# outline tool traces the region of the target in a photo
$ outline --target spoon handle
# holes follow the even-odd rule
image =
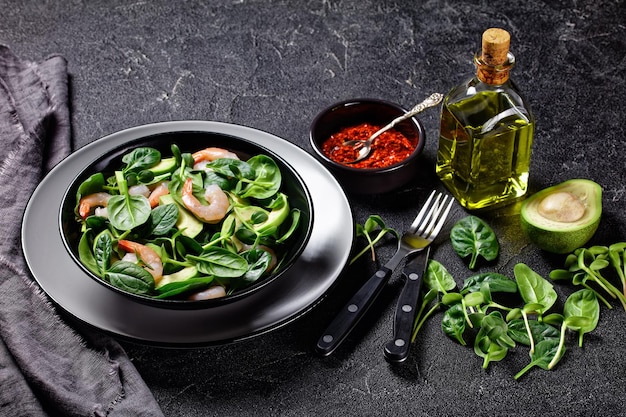
[[[381,134],[392,128],[397,124],[403,121],[412,117],[428,108],[432,107],[439,104],[443,98],[443,95],[439,93],[434,93],[426,99],[420,103],[414,106],[413,108],[403,115],[393,120],[389,124],[382,128],[369,138],[370,141],[377,137]]]

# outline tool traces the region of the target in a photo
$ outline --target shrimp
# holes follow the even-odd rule
[[[161,196],[169,194],[169,190],[168,186],[169,184],[166,180],[158,183],[156,187],[152,190],[149,196],[149,201],[152,208],[156,207],[159,203],[159,200]]]
[[[129,187],[128,192],[129,195],[141,195],[145,197],[147,197],[150,195],[150,191],[147,185],[143,184],[140,184]]]
[[[88,216],[91,211],[92,207],[106,207],[111,196],[111,195],[105,192],[98,192],[81,197],[79,201],[79,207],[78,211],[80,216],[84,219]]]
[[[214,285],[204,290],[191,295],[187,298],[194,301],[211,299],[223,297],[227,294],[224,287],[219,285]]]
[[[203,204],[193,195],[192,191],[193,183],[191,178],[187,178],[182,190],[182,194],[181,198],[186,208],[201,220],[207,223],[217,223],[225,217],[230,205],[227,195],[224,192],[218,185],[212,184],[206,187],[204,197],[209,204]]]
[[[196,152],[192,154],[194,161],[194,169],[203,169],[207,162],[222,158],[239,159],[237,155],[234,153],[224,149],[215,147],[210,147]]]
[[[149,247],[132,241],[124,240],[118,240],[118,247],[127,252],[135,254],[137,260],[141,262],[145,265],[144,267],[153,277],[156,284],[162,279],[163,273],[163,266],[161,258],[154,250]]]

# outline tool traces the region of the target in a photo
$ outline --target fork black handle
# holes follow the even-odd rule
[[[353,296],[350,300],[336,316],[319,339],[316,346],[317,351],[324,356],[330,355],[343,341],[350,332],[364,315],[387,282],[392,272],[390,268],[383,266],[374,274],[365,283]]]
[[[385,345],[384,352],[385,357],[389,362],[398,363],[405,361],[409,353],[413,328],[416,314],[419,297],[429,254],[429,248],[420,252],[413,258],[407,261],[403,270],[403,275],[406,280],[404,286],[398,299],[394,321],[393,334],[393,338]]]

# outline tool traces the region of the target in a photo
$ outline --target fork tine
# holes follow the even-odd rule
[[[437,223],[440,214],[443,209],[447,196],[444,196],[443,201],[439,202],[440,198],[437,199],[434,207],[431,209],[430,216],[428,219],[428,225],[424,228],[420,234],[424,238],[428,238],[432,232]],[[438,197],[442,197],[441,193]]]
[[[438,214],[440,210],[440,201],[443,194],[439,193],[436,198],[426,217],[423,221],[420,226],[415,232],[416,234],[423,235],[425,234],[427,230],[431,229]]]
[[[433,190],[429,197],[420,210],[415,219],[409,228],[410,231],[414,232],[420,224],[421,223],[424,216],[427,212],[430,204],[432,200],[436,193],[436,192],[437,191]]]
[[[449,196],[445,196],[438,209],[436,216],[433,217],[431,224],[432,229],[428,235],[423,237],[431,241],[435,239],[441,230],[446,220],[452,205],[454,199],[450,197],[450,200],[446,207],[445,204],[446,200]]]

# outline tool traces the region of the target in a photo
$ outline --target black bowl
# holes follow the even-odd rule
[[[92,162],[77,175],[65,193],[59,215],[60,228],[63,242],[72,259],[83,269],[88,276],[110,289],[140,302],[167,308],[188,309],[206,308],[236,301],[254,292],[280,278],[293,264],[304,249],[310,237],[313,218],[311,197],[305,184],[294,168],[277,154],[249,140],[229,135],[219,133],[195,131],[178,131],[147,136],[126,143],[116,148]],[[288,196],[290,206],[297,208],[302,212],[297,231],[292,236],[283,254],[283,260],[278,268],[270,275],[247,287],[221,298],[194,301],[185,299],[156,299],[152,297],[130,293],[110,284],[92,273],[79,259],[78,248],[81,235],[81,226],[75,217],[74,209],[77,189],[82,182],[96,172],[111,173],[122,165],[122,156],[137,147],[151,147],[160,151],[163,157],[171,156],[171,144],[176,144],[182,152],[193,152],[208,147],[218,147],[230,150],[238,155],[240,159],[246,160],[255,155],[263,154],[271,157],[279,166],[282,176],[282,191]]]
[[[424,128],[420,122],[414,117],[397,124],[394,128],[401,133],[415,144],[415,149],[408,157],[397,164],[382,168],[356,168],[338,163],[329,158],[322,150],[322,144],[332,135],[347,127],[355,126],[365,122],[383,127],[396,118],[405,114],[407,110],[397,105],[383,100],[373,99],[352,99],[335,104],[323,110],[312,122],[310,130],[310,142],[316,157],[338,180],[347,192],[358,194],[377,194],[390,192],[399,188],[413,179],[418,172],[419,156],[424,148],[425,140]]]

